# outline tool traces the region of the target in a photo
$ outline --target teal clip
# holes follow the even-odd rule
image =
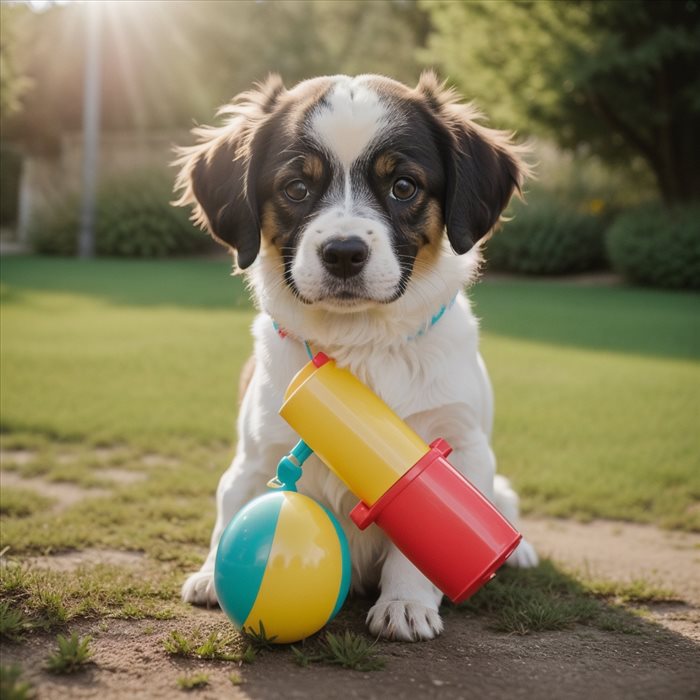
[[[268,482],[267,487],[297,492],[296,483],[303,474],[302,465],[314,451],[301,439],[290,452],[290,453],[281,459],[277,467],[276,476]]]

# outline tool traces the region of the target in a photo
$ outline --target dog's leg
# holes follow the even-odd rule
[[[377,601],[368,613],[367,622],[370,632],[374,635],[401,641],[417,641],[431,639],[439,635],[444,627],[438,612],[442,594],[393,544],[388,544],[388,552],[382,570],[380,584],[381,593]]]
[[[433,638],[441,632],[443,625],[438,612],[442,593],[410,563],[395,546],[388,544],[388,553],[381,572],[381,593],[375,605],[370,609],[367,620],[371,633],[388,638],[409,641]],[[496,463],[487,435],[468,413],[458,407],[452,407],[447,411],[436,411],[412,416],[406,420],[424,439],[438,435],[444,436],[455,448],[448,458],[452,465],[471,481],[512,523],[517,524],[518,510],[517,496],[505,478],[495,476]],[[526,567],[535,566],[538,562],[536,552],[524,539],[508,561],[512,565]]]
[[[519,528],[519,500],[508,479],[496,473],[496,460],[485,433],[475,433],[468,443],[460,445],[448,458],[453,465],[496,506],[499,511],[514,527]],[[537,566],[540,561],[534,547],[524,538],[507,560],[508,565],[521,568],[529,568]]]
[[[470,442],[459,447],[448,457],[449,461],[477,487],[496,507],[503,516],[515,527],[519,527],[519,499],[508,479],[496,473],[496,459],[484,433],[476,433]],[[534,548],[527,540],[523,539],[507,560],[508,565],[521,568],[530,568],[538,565],[539,559]]]
[[[219,540],[226,526],[237,512],[253,497],[264,492],[265,483],[275,471],[270,471],[270,461],[266,450],[265,456],[246,451],[239,444],[239,450],[229,468],[221,477],[217,490],[217,516],[211,539],[211,547],[206,560],[199,571],[189,576],[183,585],[181,593],[183,601],[194,604],[205,605],[214,605],[218,603],[213,580],[215,560]]]
[[[500,475],[496,475],[494,481],[494,504],[504,517],[516,527],[518,527],[519,513],[519,500],[508,479]],[[511,566],[521,568],[529,568],[537,566],[540,561],[534,547],[524,538],[508,559],[506,563]]]
[[[405,558],[392,544],[389,549],[381,574],[381,593],[375,605],[370,609],[367,620],[371,632],[391,639],[410,641],[430,639],[441,633],[443,624],[438,611],[443,594]],[[467,477],[487,498],[492,499],[495,462],[485,434],[480,428],[464,431],[464,422],[454,424],[456,410],[449,414],[451,421],[440,420],[440,413],[435,412],[413,416],[406,421],[422,436],[429,434],[446,436],[455,448],[449,457],[451,464]]]
[[[444,626],[438,612],[442,594],[393,544],[387,544],[388,551],[381,573],[379,598],[368,614],[367,623],[372,634],[403,641],[415,641],[431,639],[440,634]],[[461,431],[460,444],[451,454],[450,461],[490,498],[492,494],[495,463],[485,435],[480,429],[474,430],[465,437],[464,422],[455,422],[455,411],[444,413],[450,420],[441,419],[441,411],[414,415],[406,420],[425,440],[427,435],[445,435],[449,441],[456,431]],[[452,444],[458,444],[453,437]]]

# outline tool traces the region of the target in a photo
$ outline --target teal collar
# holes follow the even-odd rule
[[[453,307],[456,302],[458,294],[455,295],[448,304],[443,304],[435,314],[423,324],[423,326],[415,333],[407,337],[408,340],[414,340],[426,334],[444,315],[447,311]]]
[[[414,334],[407,336],[407,340],[413,341],[425,335],[432,327],[436,325],[449,309],[453,307],[457,300],[458,294],[455,295],[448,304],[443,304],[434,315],[429,318]],[[280,337],[284,339],[292,335],[287,331],[280,327],[278,323],[273,320],[272,323],[274,328]],[[313,353],[307,340],[301,340],[305,348],[307,353],[312,360]]]

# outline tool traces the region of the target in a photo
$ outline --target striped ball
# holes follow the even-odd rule
[[[351,567],[348,543],[342,528],[332,514],[313,499],[293,491],[280,490],[271,492],[250,502],[233,518],[222,535],[217,552],[215,571],[215,586],[220,605],[238,628],[258,632],[262,621],[267,637],[278,643],[289,643],[301,640],[315,633],[334,617],[343,605],[349,589]]]

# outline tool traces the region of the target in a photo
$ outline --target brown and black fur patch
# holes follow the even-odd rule
[[[274,247],[279,251],[283,246],[287,233],[283,227],[278,217],[276,208],[271,201],[267,201],[263,207],[263,213],[261,219],[261,231],[264,244]]]
[[[374,169],[376,176],[380,179],[384,179],[390,177],[394,173],[397,163],[396,158],[390,153],[383,153],[377,157],[374,163]]]
[[[442,211],[442,207],[436,199],[432,198],[426,201],[422,211],[421,240],[422,245],[419,249],[416,257],[416,261],[420,266],[424,268],[435,262],[441,250],[445,226]]]

